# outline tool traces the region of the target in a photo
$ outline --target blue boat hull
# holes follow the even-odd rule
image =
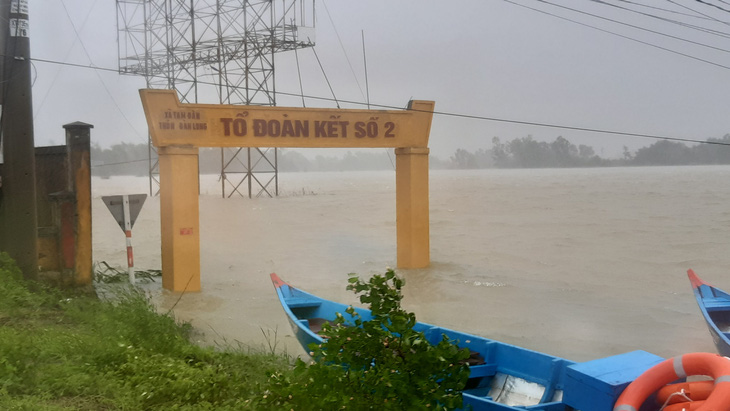
[[[706,322],[714,343],[719,354],[730,358],[730,295],[719,289],[705,282],[696,275],[693,270],[688,270],[688,276],[692,285],[694,294],[701,312]]]
[[[616,400],[625,387],[647,369],[665,359],[643,351],[637,351],[580,364],[561,358],[481,337],[419,322],[414,328],[422,332],[431,343],[438,343],[444,334],[463,348],[468,348],[484,359],[484,363],[470,366],[470,378],[463,396],[464,402],[475,410],[490,411],[565,411],[577,409],[584,411],[611,411]],[[310,344],[322,344],[323,338],[316,332],[323,321],[332,321],[339,312],[348,321],[353,320],[345,311],[349,306],[320,298],[291,286],[283,281],[275,274],[271,275],[277,294],[298,340],[307,351]],[[369,310],[354,308],[366,322],[371,318]],[[529,393],[524,394],[517,389],[513,392],[508,390],[507,386],[519,386]]]

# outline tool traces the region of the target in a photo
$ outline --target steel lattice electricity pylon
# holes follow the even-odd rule
[[[258,105],[276,105],[275,72],[275,53],[314,46],[314,0],[117,0],[117,17],[119,73],[144,76],[148,88],[176,89],[182,103],[207,103]],[[223,197],[230,197],[235,194],[244,195],[243,187],[248,187],[248,196],[272,195],[270,187],[272,183],[278,195],[278,177],[277,154],[275,149],[239,149],[221,149],[221,189]],[[150,141],[150,195],[156,194],[159,186],[157,155]],[[260,179],[256,175],[267,175]]]

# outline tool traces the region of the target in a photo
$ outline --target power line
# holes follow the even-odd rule
[[[726,25],[730,25],[730,23],[717,19],[711,16],[696,10],[684,5],[678,3],[672,0],[666,0],[673,4],[677,6],[693,12],[697,14],[705,17],[709,19]]]
[[[338,30],[330,13],[325,1],[323,0],[322,4],[324,7],[331,24],[334,30],[339,43],[343,53],[345,57],[351,72],[360,92],[360,93],[363,98],[365,97],[361,86],[348,55],[346,51]]]
[[[47,89],[45,94],[38,105],[34,114],[36,117],[40,113],[56,82],[62,70],[63,69],[58,69],[55,73],[51,82],[51,86]],[[76,38],[67,50],[64,59],[65,60],[69,57],[73,48],[80,39],[77,32]],[[87,22],[91,14],[96,3],[96,1],[88,11],[81,25],[82,30]],[[65,3],[61,2],[66,12],[67,17],[71,20],[67,9]],[[72,27],[75,29],[71,21]]]
[[[672,53],[721,68],[730,70],[730,66],[728,66],[697,57],[644,41],[640,40],[624,35],[608,30],[603,29],[589,24],[584,23],[565,17],[543,10],[528,6],[509,0],[502,0],[508,3],[560,19],[596,30],[642,44]]]
[[[660,16],[611,3],[601,0],[591,0],[597,3],[623,10],[640,15],[668,23],[675,24],[683,28],[691,29],[726,38],[730,37],[730,33],[720,31],[711,29],[682,21]],[[707,17],[701,17],[671,10],[660,8],[647,6],[628,0],[616,0],[616,1],[640,7],[647,7],[668,13],[676,13],[686,17],[697,18],[705,20],[714,20]]]
[[[101,67],[91,64],[86,65],[82,64],[56,61],[34,57],[30,60],[34,61],[51,64],[53,64],[72,67],[79,68],[89,69],[101,71],[112,72],[119,74],[119,69],[116,69]]]
[[[339,102],[336,97],[333,89],[329,80],[322,64],[316,52],[316,49],[317,48],[313,47],[311,48],[317,61],[322,72],[326,82],[333,96],[333,100],[335,101],[337,108],[340,108]]]
[[[682,142],[721,145],[730,147],[730,143],[711,141],[704,141],[691,139],[670,137],[657,135],[610,130],[589,128],[585,127],[569,126],[545,123],[516,120],[504,119],[482,116],[435,111],[432,113],[447,116],[475,119],[487,121],[500,122],[515,124],[535,126],[568,130],[617,135],[624,136],[646,138]]]
[[[433,111],[433,115],[438,115],[452,117],[524,125],[596,133],[617,135],[622,136],[646,138],[681,142],[730,146],[730,143],[711,141],[706,141],[649,134],[583,127],[518,120],[507,119],[485,116],[474,115],[441,111]],[[58,62],[44,59],[32,58],[31,60],[45,63],[66,65],[79,68],[119,72],[115,69],[111,69],[70,63]],[[368,102],[363,102],[348,100],[344,100],[318,96],[306,95],[305,98],[334,102],[338,104],[343,103],[363,106],[367,106]],[[402,110],[404,107],[398,106],[370,103],[371,106],[383,109],[387,109]],[[301,97],[301,94],[277,91],[278,94],[296,97]],[[204,82],[201,84],[214,84]],[[509,2],[509,0],[503,0]]]
[[[147,158],[143,159],[135,160],[121,161],[123,162],[108,163],[92,165],[91,164],[91,168],[102,167],[119,165],[123,165],[141,162],[146,162],[150,159]]]
[[[680,37],[645,28],[606,17],[590,13],[573,8],[556,4],[546,0],[536,0],[539,2],[585,15],[604,20],[621,25],[623,25],[635,29],[644,31],[666,37],[704,47],[727,53],[730,53],[730,50],[725,49],[690,40]],[[599,0],[591,0],[595,2],[613,6],[612,5]]]
[[[697,2],[710,7],[713,7],[724,12],[729,13],[730,13],[730,10],[724,8],[714,4],[701,0],[694,0]]]
[[[137,135],[140,139],[143,136],[136,129],[119,105],[113,95],[100,75],[98,71],[94,71],[99,81],[114,105],[120,113],[122,117]],[[73,29],[75,34],[78,39],[84,53],[87,57],[90,64],[93,64],[93,61],[71,17],[65,4],[64,0],[61,1],[61,2],[71,25]],[[92,5],[92,9],[96,4],[98,0],[96,0]]]
[[[691,14],[670,9],[642,4],[634,1],[628,0],[615,0],[624,3],[631,4],[633,5],[654,10],[656,10],[672,14],[675,14],[687,17],[711,20],[713,20],[709,17],[704,16],[702,17],[696,16],[695,14]]]

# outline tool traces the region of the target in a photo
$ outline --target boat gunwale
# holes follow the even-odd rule
[[[724,311],[730,312],[730,295],[722,290],[710,284],[703,280],[690,268],[687,272],[697,304],[713,338],[713,342],[716,348],[719,353],[726,356],[730,355],[730,339],[727,333],[720,329],[713,317],[711,313],[715,312]],[[709,298],[703,294],[703,286],[716,298],[724,302],[718,307],[726,307],[726,310],[714,310],[708,307]]]
[[[427,340],[432,344],[435,337],[428,334],[437,334],[441,339],[444,334],[460,347],[469,349],[477,352],[484,357],[486,363],[470,367],[470,371],[478,372],[474,379],[493,377],[499,373],[509,375],[523,380],[527,382],[537,384],[544,388],[544,395],[538,404],[526,406],[528,410],[535,406],[546,407],[565,405],[550,399],[556,391],[564,391],[567,368],[576,363],[570,360],[480,336],[422,322],[417,322],[414,328],[418,331],[423,332]],[[300,298],[307,299],[320,304],[335,308],[334,311],[349,316],[343,311],[351,306],[322,298],[302,290],[283,281],[273,272],[271,277],[281,304],[285,311],[290,322],[299,330],[318,343],[322,343],[324,338],[310,329],[306,323],[308,319],[297,316],[288,303],[287,299]],[[527,356],[533,361],[539,360],[544,375],[538,375],[510,367],[502,362],[494,361],[499,355],[499,350],[512,350],[522,356]],[[490,398],[470,393],[469,390],[463,390],[464,397],[480,404],[492,404],[505,407],[504,410],[519,409],[491,400]],[[370,311],[364,308],[353,307],[359,313],[365,313],[369,315]],[[480,375],[482,370],[489,370],[488,374]],[[286,294],[298,294],[289,298]],[[301,344],[301,339],[297,337]]]

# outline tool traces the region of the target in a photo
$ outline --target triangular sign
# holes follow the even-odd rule
[[[124,195],[115,195],[113,196],[102,196],[102,200],[105,204],[123,231],[125,231]],[[129,204],[129,218],[130,230],[135,222],[147,197],[147,194],[132,194],[127,196]]]

